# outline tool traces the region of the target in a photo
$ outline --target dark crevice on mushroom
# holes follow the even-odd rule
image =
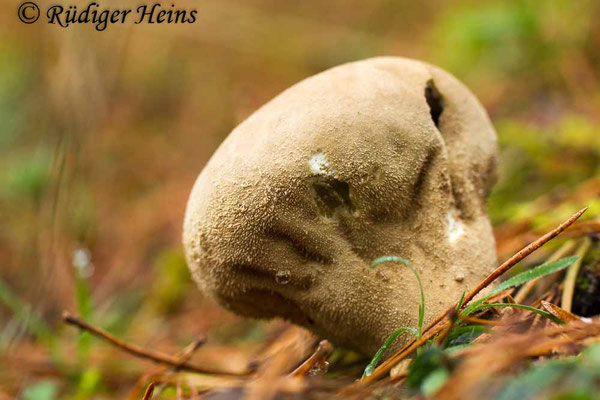
[[[369,265],[376,256],[375,256],[369,251],[373,248],[363,248],[360,244],[360,240],[357,240],[356,233],[348,219],[344,218],[340,218],[338,230],[349,246],[348,249],[359,259],[363,260],[365,264]]]
[[[435,85],[434,81],[431,79],[427,81],[424,92],[427,103],[430,109],[430,115],[435,125],[439,130],[439,121],[440,117],[444,110],[444,102],[443,97]]]
[[[267,318],[282,317],[300,325],[314,325],[314,320],[305,314],[295,301],[288,298],[277,292],[266,289],[251,289],[246,292],[246,296],[236,296],[229,298],[223,295],[223,299],[228,306],[233,311],[257,318]],[[262,305],[257,309],[256,304]]]
[[[436,147],[428,149],[426,157],[421,167],[413,190],[413,197],[412,204],[422,204],[423,200],[422,198],[424,193],[428,193],[427,181],[431,171],[432,171],[432,165],[434,165],[436,157],[438,156],[440,148]]]
[[[289,243],[291,247],[295,250],[298,255],[303,258],[310,262],[315,262],[321,264],[328,264],[332,263],[332,258],[325,255],[314,249],[309,248],[304,242],[293,237],[289,233],[279,230],[272,230],[267,233],[276,240],[280,240],[286,243]]]
[[[353,213],[356,209],[351,199],[350,188],[349,183],[330,177],[314,177],[311,183],[314,193],[315,201],[322,214],[328,217],[332,217],[335,211],[340,208],[345,208]]]

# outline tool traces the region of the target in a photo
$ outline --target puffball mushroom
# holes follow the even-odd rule
[[[187,207],[184,225],[184,242],[188,264],[198,285],[228,309],[245,316],[260,318],[283,317],[337,343],[371,356],[397,327],[417,327],[420,292],[413,272],[402,264],[386,263],[370,270],[371,262],[382,255],[397,255],[409,260],[420,273],[426,297],[425,322],[433,320],[488,274],[496,260],[494,239],[484,202],[495,181],[497,144],[495,132],[483,107],[468,89],[448,73],[432,65],[410,59],[387,57],[349,63],[327,70],[298,83],[268,102],[233,130],[212,157],[195,182]],[[395,345],[400,346],[410,338],[405,335]]]

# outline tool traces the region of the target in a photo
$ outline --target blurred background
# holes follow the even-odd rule
[[[26,26],[16,18],[17,1],[5,0],[0,5],[0,372],[0,399],[124,398],[150,366],[62,323],[61,312],[65,309],[129,341],[173,354],[203,333],[210,339],[196,356],[202,363],[238,370],[265,341],[281,329],[282,323],[249,321],[234,316],[203,297],[188,277],[180,239],[185,204],[196,176],[228,132],[261,105],[297,81],[341,63],[379,55],[397,55],[421,59],[442,66],[468,85],[487,109],[497,129],[502,152],[500,181],[488,203],[499,237],[500,257],[505,258],[519,247],[513,240],[523,229],[544,230],[584,205],[590,206],[587,219],[600,216],[600,198],[589,186],[600,178],[600,2],[590,0],[516,1],[344,1],[209,0],[176,2],[176,6],[198,9],[197,22],[191,25],[117,25],[97,33],[91,24],[63,28],[42,21]],[[103,1],[102,6],[137,7],[138,3]]]

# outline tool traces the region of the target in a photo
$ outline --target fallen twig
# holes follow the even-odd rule
[[[225,375],[234,376],[245,375],[245,372],[240,373],[225,371],[215,370],[199,367],[191,364],[184,358],[170,355],[154,351],[144,349],[136,345],[127,343],[106,332],[87,323],[73,316],[66,311],[63,314],[63,320],[67,323],[73,325],[94,335],[108,342],[126,352],[137,357],[147,359],[159,363],[168,365],[176,369],[180,369],[203,374]]]
[[[154,392],[155,382],[151,382],[146,389],[145,394],[144,392],[143,400],[150,400],[152,397]]]
[[[173,370],[177,371],[177,370],[181,369],[182,365],[189,361],[197,349],[198,349],[206,343],[206,337],[203,336],[197,339],[184,348],[180,353],[175,356],[179,361],[178,366],[173,366]]]

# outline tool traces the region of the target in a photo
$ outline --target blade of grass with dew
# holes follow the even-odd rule
[[[79,374],[77,388],[75,398],[80,399],[89,398],[96,394],[101,382],[101,374],[97,368],[89,365],[89,359],[92,346],[92,335],[86,331],[79,330],[77,338],[77,370]],[[92,292],[90,286],[88,277],[81,273],[81,269],[75,269],[76,302],[79,315],[86,321],[93,321],[93,311]]]
[[[474,311],[474,312],[489,308],[500,307],[506,307],[522,309],[539,314],[559,324],[565,324],[562,320],[548,312],[527,305],[510,303],[489,303],[487,304],[480,304]]]
[[[403,264],[410,268],[417,280],[420,291],[420,299],[418,319],[418,333],[417,338],[420,338],[422,334],[423,328],[425,305],[425,298],[424,291],[420,277],[419,273],[413,265],[407,260],[401,257],[395,256],[382,256],[373,261],[370,266],[370,269],[372,269],[379,265],[383,263],[390,262],[398,262]]]
[[[87,279],[80,275],[79,271],[75,271],[75,294],[78,313],[81,317],[83,319],[87,321],[92,321],[92,308],[91,291]],[[86,365],[91,347],[91,335],[87,332],[81,331],[78,333],[77,348],[77,357],[80,365]]]
[[[498,293],[509,288],[521,285],[527,282],[559,271],[566,268],[577,260],[578,256],[571,256],[573,257],[564,258],[556,261],[541,265],[516,275],[513,277],[505,281],[492,290],[488,295],[472,303],[463,310],[462,314],[469,315],[474,312],[476,308],[489,298]]]
[[[73,267],[75,286],[75,297],[78,313],[81,318],[86,321],[93,321],[93,311],[92,292],[89,278],[93,271],[93,267],[91,263],[91,255],[88,249],[84,248],[76,248],[73,253]],[[79,329],[77,340],[77,365],[78,383],[75,398],[81,399],[93,397],[101,381],[101,375],[98,369],[90,365],[89,359],[92,343],[92,337],[90,333]]]
[[[363,373],[363,378],[371,375],[374,370],[382,357],[385,353],[390,345],[394,342],[399,335],[405,332],[410,332],[417,336],[418,336],[418,331],[414,328],[407,327],[403,327],[398,329],[391,334],[389,336],[385,342],[377,352],[365,369]]]

